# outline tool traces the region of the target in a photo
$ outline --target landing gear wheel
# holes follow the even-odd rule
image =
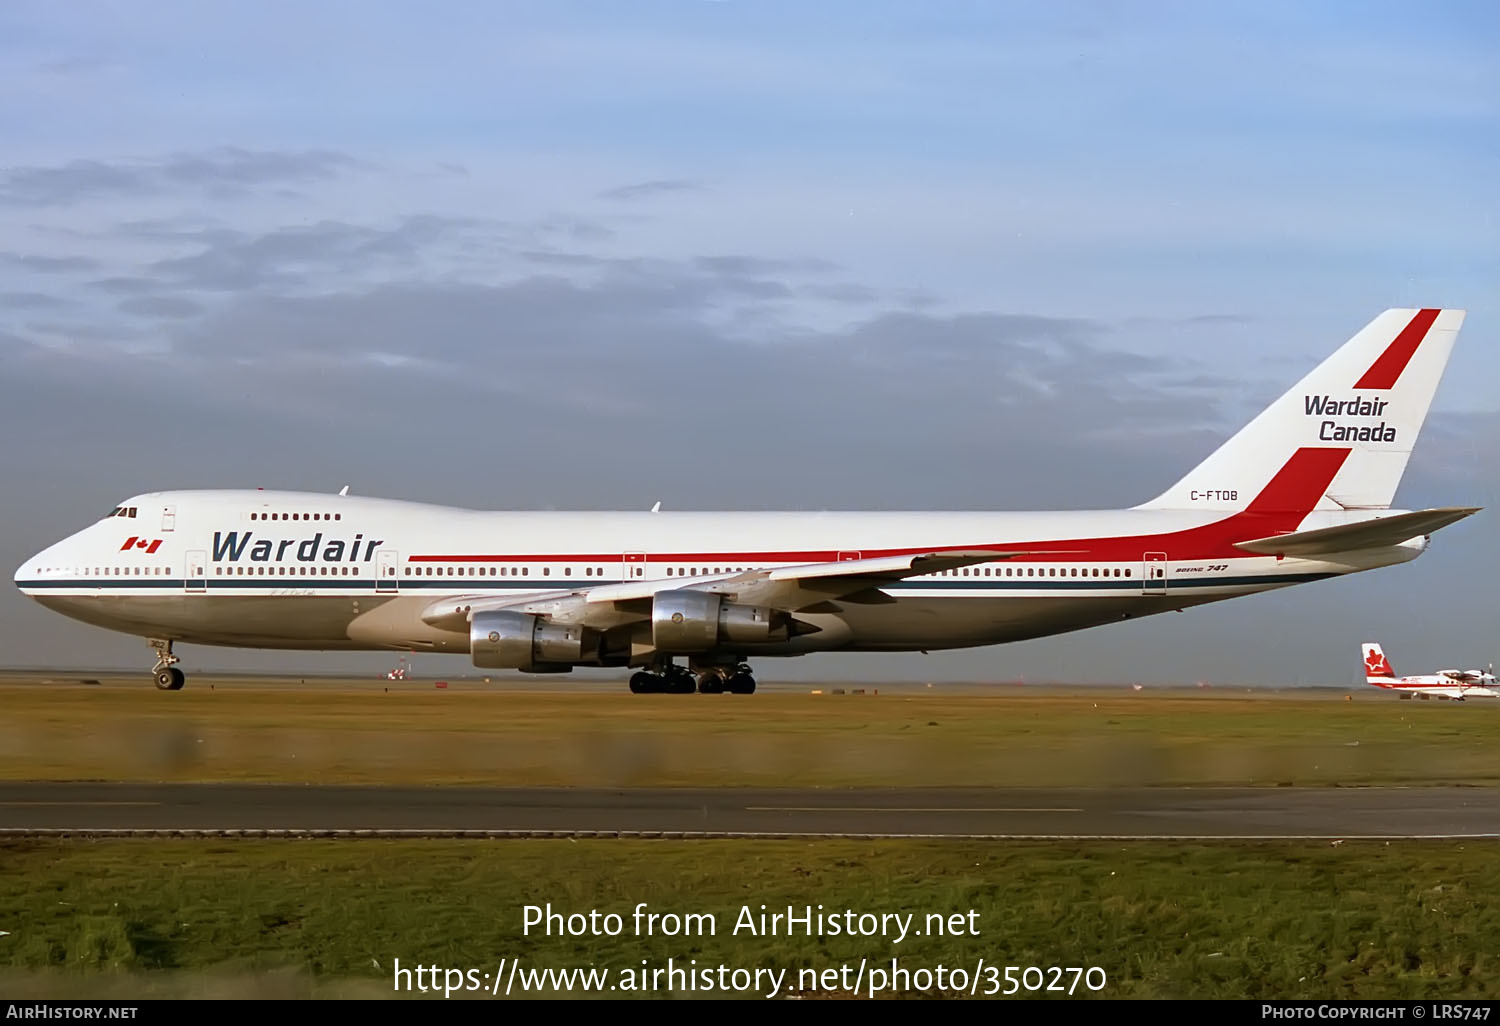
[[[696,681],[693,675],[685,668],[673,667],[668,673],[665,679],[665,689],[668,693],[677,694],[693,694],[696,690]]]
[[[704,694],[722,694],[725,690],[725,680],[717,673],[709,672],[698,676],[698,692]]]
[[[753,694],[756,688],[756,682],[750,674],[742,672],[736,674],[727,681],[728,690],[735,694]]]
[[[660,680],[655,675],[642,671],[635,674],[630,678],[629,686],[632,693],[656,693],[660,691]]]
[[[169,639],[147,639],[151,648],[157,652],[157,660],[152,670],[154,686],[160,690],[180,690],[185,682],[185,675],[173,665],[180,661],[173,651],[173,641]]]

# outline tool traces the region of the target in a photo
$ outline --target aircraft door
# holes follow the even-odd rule
[[[399,558],[397,550],[388,550],[380,550],[377,554],[376,587],[376,593],[393,594],[399,592]]]
[[[185,557],[185,564],[184,583],[185,591],[199,593],[207,591],[207,567],[206,550],[194,550],[188,552]]]
[[[1143,555],[1143,595],[1165,595],[1167,591],[1167,579],[1168,565],[1167,554],[1162,552],[1148,552]]]
[[[622,571],[621,576],[623,580],[632,580],[643,579],[646,575],[647,558],[645,552],[624,552],[622,559]]]

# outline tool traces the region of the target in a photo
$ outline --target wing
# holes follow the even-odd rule
[[[1442,528],[1478,512],[1479,508],[1454,508],[1432,509],[1383,517],[1355,523],[1291,533],[1234,543],[1236,548],[1258,554],[1278,554],[1292,556],[1309,556],[1395,545]]]
[[[653,596],[662,591],[691,590],[721,594],[733,602],[773,607],[793,614],[833,601],[876,604],[895,601],[880,589],[913,577],[1039,553],[1027,551],[981,550],[950,550],[763,569],[713,576],[625,581],[576,590],[548,592],[519,598],[469,595],[449,596],[428,606],[421,618],[430,625],[451,630],[465,630],[470,615],[477,610],[513,609],[604,630],[649,618]]]

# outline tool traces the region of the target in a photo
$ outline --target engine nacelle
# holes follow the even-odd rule
[[[505,610],[474,613],[470,623],[471,658],[476,667],[516,669],[531,672],[567,672],[572,664],[583,660],[586,628],[578,625],[553,623],[534,615]]]
[[[684,654],[705,652],[726,643],[748,643],[784,640],[788,635],[788,617],[769,607],[744,605],[725,602],[722,595],[688,590],[658,591],[653,599],[652,616],[653,645],[659,652]]]

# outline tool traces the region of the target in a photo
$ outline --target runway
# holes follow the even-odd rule
[[[442,787],[414,788],[216,784],[0,783],[0,836],[158,836],[796,838],[1156,839],[1500,838],[1500,789],[1482,788],[755,789],[505,789]]]

